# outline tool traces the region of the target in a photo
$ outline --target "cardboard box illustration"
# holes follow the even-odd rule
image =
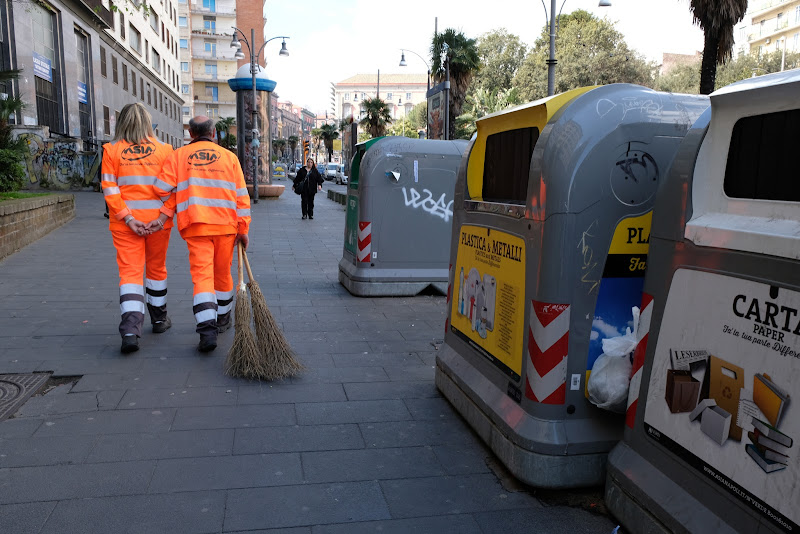
[[[719,406],[711,406],[702,411],[701,430],[714,441],[721,445],[728,439],[731,428],[732,417],[731,414]]]
[[[669,407],[671,413],[691,412],[697,405],[698,397],[700,390],[701,383],[692,376],[690,370],[678,370],[670,369],[667,371],[666,392],[666,401]]]
[[[733,421],[737,420],[740,391],[744,385],[744,372],[742,368],[725,361],[715,356],[709,355],[709,366],[705,376],[700,396],[701,399],[714,399],[718,407],[730,415]],[[729,437],[740,442],[742,438],[742,429],[734,423],[729,422]]]

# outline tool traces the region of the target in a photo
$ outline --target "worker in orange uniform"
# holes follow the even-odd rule
[[[163,333],[172,325],[166,309],[167,283],[167,271],[165,262],[173,218],[161,217],[162,200],[154,193],[153,188],[163,163],[173,151],[172,147],[159,141],[153,134],[151,116],[141,103],[123,106],[116,127],[114,141],[105,145],[103,151],[101,185],[109,211],[109,225],[116,250],[119,269],[121,322],[118,329],[122,337],[121,352],[126,354],[138,350],[138,338],[141,336],[146,302],[154,333]]]
[[[204,115],[189,120],[189,131],[192,141],[188,146],[177,149],[165,163],[154,187],[155,193],[166,199],[160,219],[165,220],[175,212],[179,231],[189,250],[190,270],[194,286],[193,310],[200,339],[198,349],[202,352],[213,351],[217,345],[217,334],[230,328],[234,293],[231,269],[234,247],[240,241],[246,249],[249,242],[248,235],[250,220],[250,201],[239,161],[235,155],[214,142],[215,133],[214,122]],[[168,197],[174,190],[175,196]]]

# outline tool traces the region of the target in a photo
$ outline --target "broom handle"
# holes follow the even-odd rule
[[[241,249],[240,253],[244,259],[244,264],[247,271],[249,281],[253,283],[254,280],[249,262],[249,260],[243,246],[240,245]]]
[[[244,286],[243,275],[243,256],[242,252],[243,248],[240,242],[237,246],[238,260],[238,287]]]

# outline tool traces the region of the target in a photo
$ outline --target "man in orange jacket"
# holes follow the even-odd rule
[[[234,247],[240,241],[246,249],[249,242],[248,235],[250,220],[250,200],[239,161],[234,154],[214,143],[215,131],[214,122],[204,115],[189,120],[189,131],[192,141],[189,145],[177,149],[165,162],[153,189],[161,197],[169,197],[161,209],[160,219],[166,220],[174,211],[179,232],[186,242],[189,252],[191,274],[194,286],[193,310],[200,339],[198,349],[202,352],[213,351],[217,345],[217,334],[230,328],[234,293],[231,269]]]

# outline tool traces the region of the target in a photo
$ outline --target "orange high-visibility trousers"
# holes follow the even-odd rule
[[[153,323],[166,320],[167,271],[165,263],[170,235],[170,229],[161,230],[146,236],[139,236],[125,226],[125,229],[112,228],[111,232],[114,245],[116,249],[120,280],[120,307],[121,319],[119,330],[122,337],[131,333],[141,337],[146,303]]]
[[[218,322],[224,325],[230,318],[230,314],[233,304],[234,289],[231,268],[233,257],[235,234],[185,237],[189,253],[190,271],[194,287],[193,312],[196,320],[196,331],[203,336],[216,338]]]

